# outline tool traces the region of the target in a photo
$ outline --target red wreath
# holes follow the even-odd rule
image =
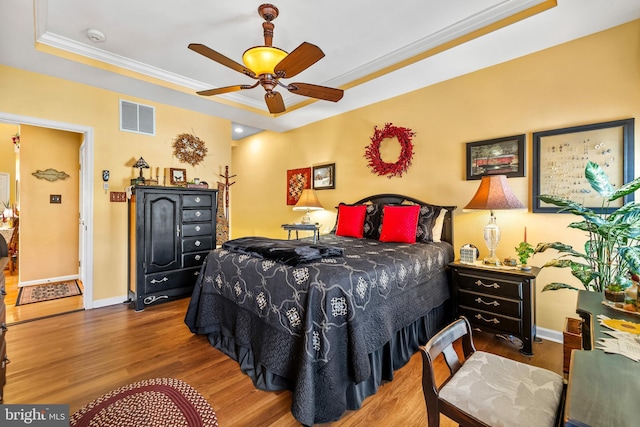
[[[379,129],[374,125],[374,133],[371,139],[371,144],[366,147],[364,157],[368,159],[368,165],[375,174],[382,176],[387,175],[388,178],[395,176],[401,177],[404,172],[406,172],[411,164],[413,153],[413,145],[410,139],[416,134],[411,129],[402,127],[393,126],[392,123],[386,123],[383,129]],[[383,161],[381,157],[380,150],[381,143],[383,139],[396,137],[401,146],[401,152],[398,159],[395,163],[388,163]]]

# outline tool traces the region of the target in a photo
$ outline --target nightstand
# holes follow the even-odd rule
[[[529,271],[522,271],[516,268],[484,266],[481,262],[471,264],[467,264],[458,261],[448,264],[452,271],[453,289],[456,316],[464,315],[474,327],[491,332],[519,338],[522,342],[521,353],[528,356],[533,356],[532,344],[536,336],[535,279],[541,268],[534,267]]]
[[[288,239],[292,238],[291,237],[291,231],[296,231],[296,240],[299,238],[298,231],[313,231],[313,242],[316,243],[320,238],[320,224],[316,223],[308,224],[297,223],[299,224],[284,224],[281,226],[284,230],[288,231]]]

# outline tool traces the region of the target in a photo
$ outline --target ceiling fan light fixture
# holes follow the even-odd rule
[[[286,51],[272,46],[256,46],[246,50],[242,57],[245,66],[255,73],[255,75],[268,74],[275,74],[274,69],[278,63],[284,59],[288,54]]]

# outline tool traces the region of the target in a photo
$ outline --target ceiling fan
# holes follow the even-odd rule
[[[343,90],[329,87],[305,83],[296,83],[284,84],[279,80],[293,77],[306,69],[325,56],[320,48],[305,41],[290,53],[272,46],[274,24],[271,22],[278,16],[279,10],[271,4],[261,4],[258,9],[259,15],[263,18],[264,46],[256,46],[244,51],[243,58],[244,66],[202,44],[193,43],[189,44],[188,48],[208,58],[257,80],[253,85],[243,84],[200,91],[196,93],[205,96],[217,95],[257,87],[259,83],[266,90],[265,101],[270,113],[275,114],[285,112],[285,106],[281,94],[273,90],[280,86],[295,94],[335,102],[339,101],[343,96]]]

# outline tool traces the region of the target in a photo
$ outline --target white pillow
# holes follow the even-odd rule
[[[432,230],[433,242],[442,242],[441,238],[443,227],[445,217],[448,211],[448,210],[443,208],[440,213],[434,224]]]

